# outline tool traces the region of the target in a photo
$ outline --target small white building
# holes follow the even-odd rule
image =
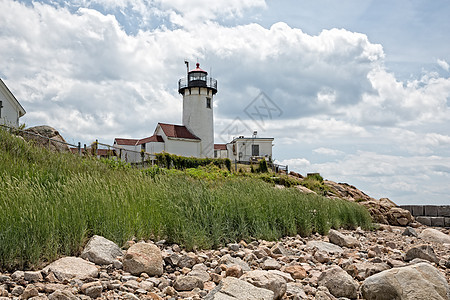
[[[0,124],[9,126],[18,127],[19,125],[19,118],[23,116],[26,112],[24,109],[2,80],[0,78]]]
[[[257,160],[261,159],[272,160],[272,150],[274,138],[259,138],[255,136],[249,137],[239,136],[241,137],[234,138],[230,143],[226,144],[227,154],[228,158],[233,161],[248,162],[252,160]]]

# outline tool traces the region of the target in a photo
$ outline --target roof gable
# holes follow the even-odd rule
[[[22,117],[26,112],[22,106],[15,97],[3,81],[0,78],[0,90],[11,103],[16,107],[19,112],[19,116]]]
[[[165,135],[169,138],[176,138],[187,139],[196,140],[200,141],[200,138],[199,138],[189,131],[185,126],[181,125],[168,124],[162,123],[158,123],[158,126],[160,126]]]
[[[162,136],[158,135],[153,135],[153,136],[142,139],[137,142],[137,145],[143,144],[151,142],[160,142],[164,143]]]
[[[226,144],[214,144],[214,150],[227,150],[227,148]]]
[[[114,140],[116,144],[121,145],[130,145],[135,146],[139,140],[135,139],[118,138],[114,138],[116,139]]]

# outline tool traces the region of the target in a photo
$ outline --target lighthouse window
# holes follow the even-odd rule
[[[211,108],[211,98],[207,97],[206,100],[206,108]]]

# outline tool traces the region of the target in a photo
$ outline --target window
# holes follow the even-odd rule
[[[259,156],[259,145],[252,145],[252,156]]]
[[[0,119],[2,116],[2,107],[3,109],[2,101],[0,101]]]
[[[211,98],[207,97],[206,100],[206,108],[211,108]]]

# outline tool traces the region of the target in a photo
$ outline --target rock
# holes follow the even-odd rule
[[[49,300],[78,300],[78,298],[69,291],[67,290],[56,290],[55,292],[51,293],[48,297]]]
[[[287,295],[289,299],[299,299],[297,300],[307,299],[307,296],[304,290],[303,289],[303,285],[301,284],[291,283],[287,283],[286,295]]]
[[[421,244],[413,247],[409,249],[406,253],[405,258],[406,261],[410,261],[416,258],[424,259],[425,260],[436,263],[439,263],[439,259],[437,258],[435,253],[433,249],[430,245],[425,244]]]
[[[81,257],[95,263],[95,264],[102,265],[112,264],[116,257],[124,255],[123,253],[119,246],[118,246],[113,242],[101,236],[95,235],[89,240],[82,253]]]
[[[11,278],[14,280],[16,280],[16,281],[24,278],[24,272],[22,271],[15,271],[15,272],[11,274]]]
[[[287,286],[286,280],[283,277],[273,273],[267,271],[255,270],[247,273],[242,276],[241,279],[246,281],[257,287],[268,289],[274,292],[274,299],[280,299],[285,294]]]
[[[194,276],[179,276],[174,283],[174,286],[175,290],[180,291],[190,291],[196,288],[198,288],[203,289],[204,285],[203,281],[199,278]]]
[[[242,269],[244,272],[249,271],[251,270],[248,264],[242,260],[238,258],[231,257],[231,255],[227,254],[223,256],[222,257],[219,261],[220,264],[224,264],[229,267],[233,266],[234,265],[239,265]]]
[[[323,251],[327,253],[334,253],[339,254],[343,252],[343,249],[339,246],[331,243],[319,241],[311,241],[307,243],[307,247],[310,248],[315,248],[320,251]]]
[[[360,244],[357,239],[351,236],[347,235],[345,235],[336,230],[330,229],[328,235],[328,237],[331,243],[338,245],[338,246],[351,248],[359,246]]]
[[[444,244],[445,243],[446,243],[450,244],[450,235],[448,235],[438,230],[431,228],[426,228],[419,234],[419,238],[426,241]]]
[[[307,194],[317,194],[316,192],[301,185],[296,185],[295,188],[296,188],[301,192]]]
[[[402,235],[407,236],[411,236],[418,237],[418,235],[415,229],[411,227],[407,226],[409,227],[406,227],[402,234]]]
[[[95,298],[100,297],[103,289],[101,282],[97,281],[92,282],[86,283],[81,286],[81,289],[82,293],[92,298]]]
[[[240,245],[236,243],[231,243],[227,245],[228,247],[231,251],[235,251],[235,252],[239,251]]]
[[[277,260],[270,258],[268,258],[263,262],[262,267],[263,270],[278,270],[282,267],[281,266],[277,261]]]
[[[69,146],[63,143],[67,143],[62,136],[53,128],[49,126],[44,125],[42,126],[37,126],[25,129],[25,132],[21,133],[24,139],[28,141],[33,141],[39,145],[42,145],[43,147],[47,147],[51,150],[61,152],[69,152]],[[50,141],[46,138],[50,138],[57,141]],[[45,137],[33,135],[34,134],[38,134]]]
[[[274,299],[274,293],[270,290],[259,288],[245,281],[232,277],[227,277],[222,280],[217,287],[210,292],[205,298],[205,300],[246,300],[270,300]]]
[[[282,271],[289,273],[294,279],[303,279],[307,277],[307,273],[305,269],[302,266],[298,265],[291,265],[283,268]]]
[[[243,271],[241,266],[237,265],[230,266],[232,267],[227,268],[226,272],[226,276],[229,277],[229,276],[238,278],[242,276],[243,275]]]
[[[315,300],[335,300],[338,299],[334,297],[325,286],[319,286],[315,295]],[[343,298],[338,298],[341,299],[347,299],[349,298],[341,297]]]
[[[438,270],[428,263],[420,263],[413,265],[390,269],[371,276],[364,281],[361,287],[361,291],[364,298],[368,300],[385,300],[396,299],[400,300],[429,299],[444,300],[449,299],[450,293],[449,287],[445,278]]]
[[[124,271],[128,272],[134,275],[139,275],[144,272],[151,276],[159,276],[163,274],[163,261],[160,249],[156,245],[147,243],[138,243],[133,245],[128,249],[126,254],[123,260],[123,267]]]
[[[411,214],[408,210],[403,209],[399,207],[392,207],[387,213],[387,219],[390,225],[399,226],[405,226],[409,224],[413,221],[413,218]]]
[[[61,281],[68,280],[74,278],[83,280],[92,277],[98,277],[98,270],[96,266],[92,263],[85,260],[81,258],[75,257],[64,257],[52,263],[43,269],[45,273],[53,272],[57,279]]]
[[[198,264],[193,267],[191,272],[188,273],[189,276],[194,276],[201,279],[204,282],[206,282],[210,280],[210,276],[208,272],[207,271],[208,268],[202,263],[203,264]]]
[[[356,263],[349,265],[344,268],[346,272],[352,276],[353,277],[361,281],[377,273],[390,269],[389,265],[383,262],[379,263],[359,262],[360,263]]]
[[[321,273],[318,279],[318,285],[327,287],[329,291],[333,296],[338,297],[346,297],[352,299],[357,297],[357,293],[359,286],[357,282],[346,272],[338,266],[332,266],[331,268]]]
[[[23,294],[23,293],[25,289],[23,286],[17,285],[19,286],[16,286],[12,289],[11,294],[16,297],[18,297]]]
[[[43,280],[43,277],[40,271],[25,271],[24,274],[24,280],[28,281],[29,282],[38,282]]]
[[[38,290],[32,285],[28,285],[25,289],[21,295],[21,298],[24,299],[28,299],[32,297],[38,296]]]
[[[191,268],[196,264],[198,263],[197,258],[197,256],[193,253],[190,252],[180,257],[178,257],[178,262],[175,264],[179,266],[177,267],[184,268]],[[175,259],[172,257],[171,255],[172,259]]]

